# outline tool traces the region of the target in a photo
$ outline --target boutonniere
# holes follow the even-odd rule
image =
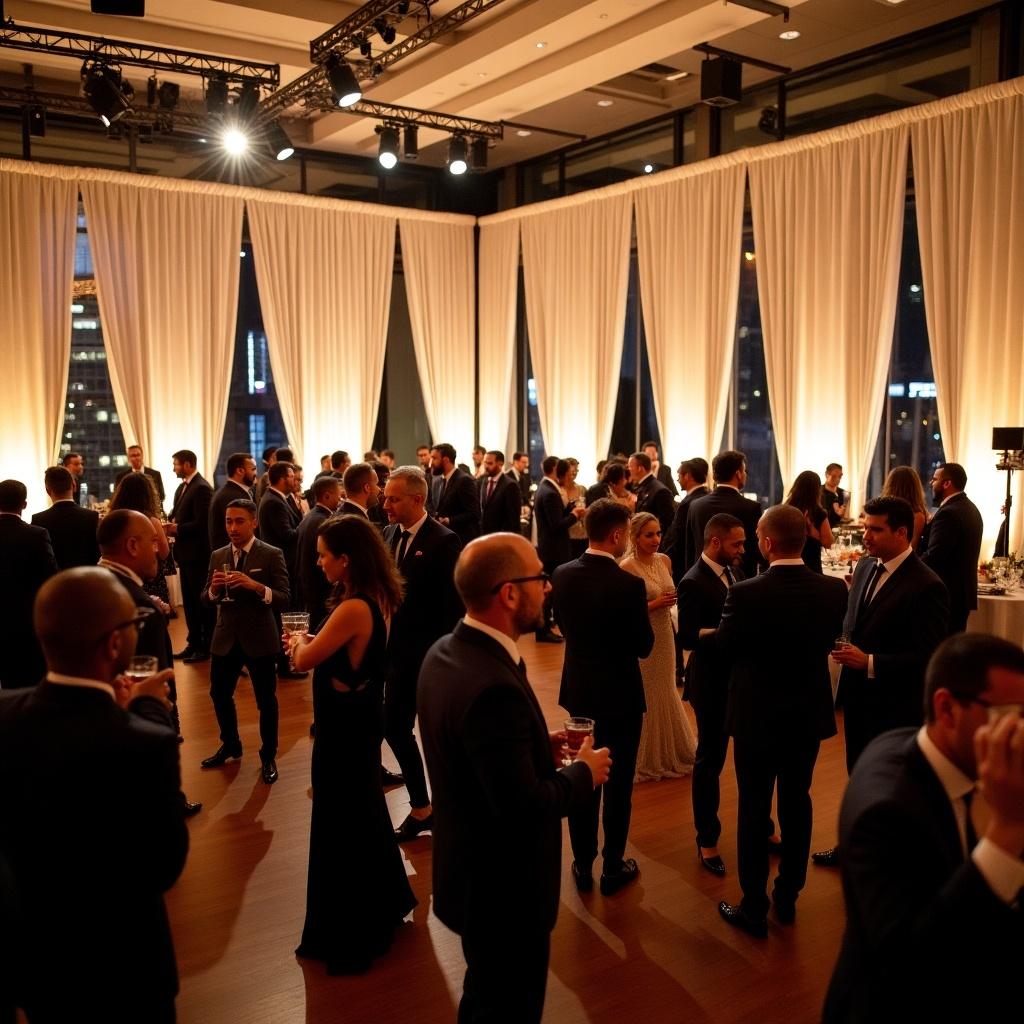
[[[421,550],[416,550],[418,551],[414,552],[414,557],[419,557],[423,555],[423,551]]]

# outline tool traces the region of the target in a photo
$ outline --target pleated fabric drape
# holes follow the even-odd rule
[[[225,425],[234,350],[243,205],[242,198],[193,190],[191,181],[167,182],[160,188],[86,178],[81,185],[114,398],[126,444],[141,444],[149,464],[164,469],[177,449],[188,449],[197,453],[199,470],[212,481]]]

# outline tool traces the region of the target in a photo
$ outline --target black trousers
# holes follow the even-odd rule
[[[461,940],[467,965],[463,994],[458,1011],[457,1024],[541,1024],[549,963],[550,934],[547,929],[534,929],[500,922],[501,941],[496,940],[496,920],[490,915],[484,915],[476,925],[468,924]]]
[[[817,739],[784,736],[770,739],[734,738],[734,759],[739,795],[738,826],[738,872],[743,895],[741,906],[751,917],[764,918],[768,909],[767,883],[769,874],[769,854],[766,846],[765,823],[770,817],[773,790],[777,789],[777,808],[783,847],[775,890],[780,899],[793,903],[805,884],[812,826],[811,781],[820,743]]]
[[[694,822],[698,844],[705,849],[717,846],[722,830],[718,814],[720,803],[720,776],[726,760],[729,740],[725,725],[726,699],[724,694],[693,703],[697,726],[697,745],[695,762],[692,775],[691,792]]]
[[[423,761],[413,732],[416,716],[416,692],[417,674],[413,671],[400,670],[389,674],[385,688],[385,738],[399,763],[413,809],[426,808],[430,803]]]
[[[248,656],[237,642],[227,654],[213,655],[211,665],[211,682],[210,693],[219,727],[221,743],[227,746],[241,748],[234,698],[234,693],[243,664],[248,671],[259,712],[259,727],[261,742],[260,757],[264,762],[276,757],[278,742],[278,704],[276,696],[276,655]]]
[[[613,761],[608,782],[595,788],[584,807],[568,816],[569,833],[574,859],[583,871],[590,867],[598,852],[598,821],[603,797],[604,846],[602,852],[605,872],[616,872],[621,866],[626,844],[631,815],[633,781],[644,714],[638,713],[595,720],[594,746],[598,748],[608,746]]]
[[[187,646],[198,652],[209,652],[216,612],[203,604],[201,597],[207,578],[208,563],[195,561],[178,561],[184,613],[188,629]]]

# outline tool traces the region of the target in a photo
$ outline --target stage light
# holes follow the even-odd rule
[[[164,81],[159,85],[156,96],[159,107],[164,110],[170,111],[175,109],[178,105],[180,94],[180,86],[175,83]]]
[[[230,156],[239,157],[243,155],[248,151],[249,145],[249,140],[247,134],[237,127],[230,127],[225,130],[221,136],[221,143],[223,148]]]
[[[238,115],[242,120],[249,120],[258,108],[260,97],[259,85],[254,81],[246,81],[241,86],[236,104]]]
[[[397,127],[387,126],[378,126],[376,130],[379,136],[379,143],[378,160],[382,167],[389,171],[398,163],[398,155],[399,133]]]
[[[362,37],[359,41],[358,46],[361,56],[365,58],[370,58],[372,55],[372,46],[368,38]]]
[[[461,135],[455,135],[450,139],[448,151],[448,169],[452,175],[463,175],[467,169],[467,153],[468,147],[466,138]]]
[[[470,147],[470,169],[474,171],[481,171],[486,170],[487,166],[488,152],[488,139],[485,137],[477,137],[472,140]]]
[[[30,135],[36,137],[46,137],[46,112],[45,107],[39,104],[28,104],[23,109],[23,114],[24,122],[27,126]]]
[[[378,18],[373,23],[373,27],[385,44],[389,46],[394,43],[396,36],[396,31],[393,25],[392,25],[383,18]]]
[[[418,125],[410,124],[405,126],[403,133],[403,149],[404,159],[408,161],[413,161],[418,160],[419,153],[418,144]]]
[[[206,80],[206,106],[208,113],[215,115],[222,115],[227,107],[228,95],[228,82],[223,76],[215,75]]]
[[[410,6],[409,0],[399,0],[396,6],[396,9],[399,16],[404,17],[408,14]]]
[[[325,72],[334,97],[340,107],[349,107],[358,102],[362,97],[362,92],[358,82],[349,64],[334,53],[325,65]]]
[[[120,72],[101,64],[83,64],[82,74],[83,82],[83,94],[102,122],[107,128],[126,114],[130,108],[124,85],[121,80]]]
[[[294,147],[286,132],[279,121],[272,121],[267,128],[267,138],[272,153],[277,161],[283,161],[291,157],[294,153]]]

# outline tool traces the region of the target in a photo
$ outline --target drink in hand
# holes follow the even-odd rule
[[[143,681],[157,672],[158,668],[158,661],[156,657],[148,656],[134,656],[131,661],[125,673],[126,678],[134,685]]]
[[[564,726],[567,738],[566,743],[568,750],[568,756],[562,759],[563,766],[571,765],[577,756],[585,738],[593,735],[594,727],[594,720],[588,718],[574,717],[565,721]]]

